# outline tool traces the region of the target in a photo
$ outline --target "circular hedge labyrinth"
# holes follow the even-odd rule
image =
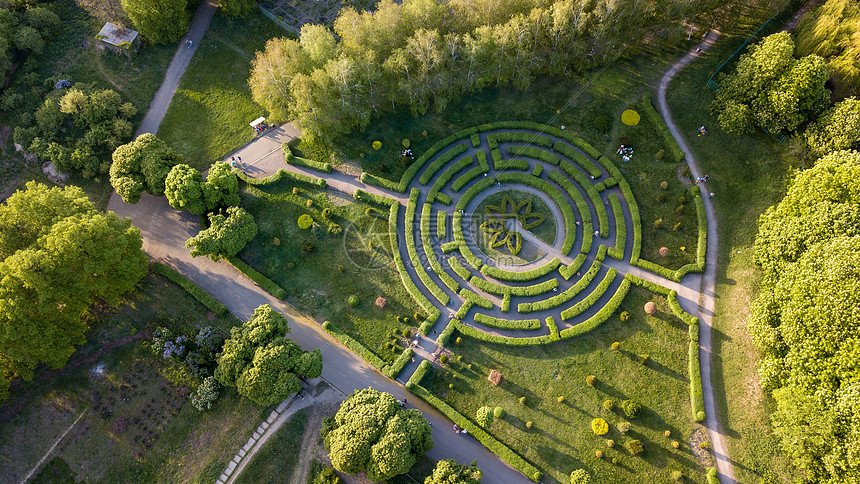
[[[399,205],[393,206],[389,222],[397,238],[396,263],[405,287],[429,316],[430,325],[438,319],[453,322],[442,332],[446,339],[453,329],[480,339],[509,344],[530,344],[551,342],[581,334],[597,326],[615,311],[630,287],[623,268],[638,261],[641,239],[639,210],[629,186],[611,161],[589,144],[563,130],[539,124],[506,122],[480,126],[459,132],[436,144],[413,164],[400,182],[409,199],[404,211]]]

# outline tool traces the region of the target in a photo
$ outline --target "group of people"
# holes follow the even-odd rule
[[[414,155],[410,148],[409,150],[408,148],[400,152],[400,156],[404,159],[414,160]]]
[[[696,178],[696,182],[697,186],[699,183],[705,182],[709,179],[709,175],[705,174],[707,175],[700,176]]]
[[[468,435],[468,431],[465,429],[460,428],[457,424],[454,424],[453,427],[454,430],[457,434],[461,434]]]
[[[238,162],[236,156],[232,156],[234,157],[231,157],[231,167],[234,168],[238,168],[241,166],[242,170],[243,169],[245,168],[245,164],[244,162],[241,158],[241,156],[238,156]]]
[[[704,125],[697,130],[698,132],[698,136],[707,135],[708,133],[708,131]]]
[[[629,146],[626,146],[622,144],[618,150],[617,149],[617,154],[621,155],[624,162],[629,162],[632,156],[633,152],[633,148]]]
[[[269,130],[269,126],[267,123],[263,122],[252,127],[254,129],[256,134],[261,134],[267,130],[268,128]]]

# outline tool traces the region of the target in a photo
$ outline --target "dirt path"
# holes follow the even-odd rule
[[[707,220],[708,233],[707,237],[706,268],[703,276],[699,279],[701,296],[698,314],[701,322],[699,339],[700,343],[700,361],[706,421],[721,483],[726,484],[736,482],[733,468],[728,454],[725,436],[718,421],[711,376],[711,347],[713,318],[715,306],[715,288],[718,240],[717,221],[713,205],[709,197],[703,197]],[[666,100],[666,91],[669,83],[677,73],[714,44],[719,37],[719,32],[711,32],[707,39],[670,67],[661,80],[658,89],[658,103],[660,112],[670,131],[686,155],[686,160],[690,168],[691,177],[698,177],[702,175],[680,131],[673,121]],[[707,183],[703,184],[704,192],[708,194]]]

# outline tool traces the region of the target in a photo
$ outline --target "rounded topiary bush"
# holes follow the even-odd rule
[[[377,150],[381,149],[382,145],[382,142],[378,140],[375,141],[373,141],[372,146],[373,150]]]
[[[412,333],[410,329],[404,329],[402,333],[403,337],[406,338],[410,338],[412,335]]]
[[[625,322],[629,321],[630,315],[628,311],[622,311],[619,316],[619,318],[621,322]]]
[[[628,450],[632,455],[636,455],[644,451],[644,447],[641,441],[633,439],[627,442],[625,445]]]
[[[611,439],[609,439],[606,441],[606,445],[609,449],[610,448],[614,447],[615,441]]]
[[[493,410],[487,406],[483,406],[478,409],[476,415],[476,422],[483,427],[487,427],[492,424],[493,420]]]
[[[455,341],[456,344],[460,344],[462,343],[462,339],[461,337],[457,337]]]
[[[680,447],[680,443],[677,441],[672,441],[672,443],[671,444],[674,449],[678,449]]]
[[[404,138],[401,143],[402,144],[404,148],[409,148],[411,145],[411,143],[409,139],[408,138]]]
[[[590,484],[591,480],[589,473],[583,469],[577,469],[572,472],[570,476],[570,480],[571,484]]]
[[[595,457],[599,459],[602,459],[604,455],[604,454],[601,450],[597,450],[595,453]]]
[[[350,295],[347,300],[347,302],[349,306],[354,308],[358,306],[360,302],[358,296],[354,295]]]
[[[593,432],[597,435],[605,435],[609,430],[609,426],[607,422],[602,418],[597,418],[592,420],[591,427]]]
[[[622,114],[621,119],[624,124],[628,126],[635,126],[641,121],[641,117],[637,111],[631,109],[627,109]]]
[[[504,417],[506,413],[504,409],[502,407],[498,406],[493,410],[493,415],[495,419],[500,419]]]
[[[565,397],[563,396],[559,396],[557,399],[558,403],[563,403],[565,399]]]
[[[310,228],[313,224],[313,218],[307,214],[303,214],[299,216],[297,223],[300,229],[305,230]]]
[[[306,207],[310,208],[311,207],[313,206],[313,200],[309,199],[305,202]]]
[[[705,420],[706,416],[705,412],[703,411],[698,411],[696,415],[696,421],[701,421]]]
[[[439,358],[439,362],[444,365],[448,363],[449,359],[449,358],[446,354],[442,354]]]
[[[594,375],[588,375],[585,380],[585,381],[588,386],[593,387],[596,380],[596,376]]]
[[[606,399],[603,403],[604,410],[611,411],[614,409],[614,401],[611,399]]]
[[[331,217],[333,213],[333,211],[332,209],[327,207],[328,208],[323,209],[322,214],[323,217],[327,219]]]
[[[526,404],[526,398],[525,396],[521,396],[519,399],[519,404],[525,406]]]
[[[631,426],[630,422],[625,421],[619,422],[616,426],[619,432],[623,434],[627,432],[631,429],[632,424]]]
[[[656,305],[654,302],[650,301],[644,305],[644,310],[646,314],[652,315],[656,313]]]
[[[611,349],[616,351],[619,350],[620,346],[620,342],[616,342],[618,341],[611,343]]]
[[[533,426],[533,422],[531,421],[527,421],[526,423],[526,427],[529,429],[531,429]]]
[[[624,400],[621,405],[623,411],[628,418],[636,418],[639,414],[641,409],[641,405],[637,402],[633,400]]]

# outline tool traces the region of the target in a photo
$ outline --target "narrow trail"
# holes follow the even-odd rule
[[[720,480],[722,484],[737,483],[728,453],[725,435],[718,420],[711,375],[713,317],[715,309],[715,286],[716,278],[718,237],[717,222],[713,205],[709,197],[703,197],[707,220],[708,233],[707,237],[706,268],[700,282],[699,318],[704,324],[700,326],[700,361],[706,422]],[[702,174],[685,140],[677,126],[672,119],[666,100],[666,91],[669,84],[677,73],[713,45],[719,37],[719,32],[712,32],[706,39],[684,57],[671,66],[661,79],[658,90],[658,103],[660,112],[672,135],[686,154],[686,160],[690,168],[692,177],[700,177]],[[704,187],[705,194],[709,191],[705,182]]]

